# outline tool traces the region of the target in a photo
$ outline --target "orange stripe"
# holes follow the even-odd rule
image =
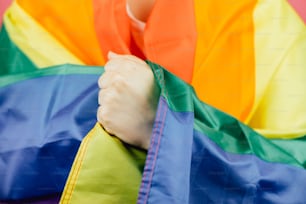
[[[153,10],[148,20],[144,36],[145,52],[148,59],[161,65],[171,72],[187,82],[191,82],[194,64],[194,57],[196,45],[196,30],[193,1],[187,0],[174,1],[156,0]]]
[[[126,13],[126,4],[124,0],[93,0],[94,14],[94,22],[98,40],[103,51],[104,56],[107,56],[108,51],[113,51],[120,54],[130,54],[129,48],[130,42],[130,37],[129,19]]]
[[[191,83],[196,41],[196,29],[194,15],[194,6],[192,1],[188,0],[181,0],[180,3],[173,1],[156,0],[154,7],[150,16],[149,17],[144,33],[144,41],[143,52],[147,59],[159,64],[186,81]],[[97,33],[104,55],[110,50],[114,51],[121,54],[128,54],[133,52],[131,41],[130,20],[126,13],[126,2],[123,0],[94,0],[95,16],[95,22]]]
[[[194,74],[192,83],[200,99],[234,116],[242,121],[246,119],[251,109],[254,99],[255,85],[255,81],[254,43],[254,35],[253,12],[256,2],[255,0],[227,0],[221,1],[209,0],[205,1],[201,0],[196,0],[195,3],[198,38],[196,52]]]
[[[82,61],[91,65],[103,65],[104,62],[95,33],[93,22],[93,10],[91,1],[83,0],[76,1],[74,0],[51,0],[53,1],[45,0],[17,0],[20,6],[25,10],[49,32],[62,43],[65,47]]]

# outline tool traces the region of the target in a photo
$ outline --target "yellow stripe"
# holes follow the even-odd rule
[[[8,33],[11,39],[19,49],[29,57],[31,61],[37,65],[40,68],[66,63],[77,64],[85,64],[77,58],[72,54],[42,27],[29,15],[14,1],[11,6],[7,11],[4,18],[4,23]]]
[[[72,195],[74,191],[74,189],[78,180],[79,174],[82,167],[86,151],[87,151],[90,139],[96,135],[96,128],[98,127],[94,127],[83,140],[80,147],[79,146],[79,150],[76,156],[72,167],[63,192],[61,198],[60,203],[66,204],[71,202]],[[98,125],[97,123],[96,126]]]
[[[286,0],[274,1],[276,0],[259,0],[254,12],[255,34],[256,84],[256,94],[254,106],[248,119],[248,124],[262,134],[269,138],[294,138],[302,136],[306,134],[306,94],[305,90],[306,84],[306,27],[302,21]]]
[[[118,138],[110,136],[109,134],[104,131],[100,124],[97,123],[93,129],[88,134],[83,141],[79,149],[69,176],[61,199],[61,203],[81,203],[110,203],[114,204],[131,203],[136,203],[142,176],[142,172],[144,165],[146,156],[145,152],[128,146],[122,143]]]

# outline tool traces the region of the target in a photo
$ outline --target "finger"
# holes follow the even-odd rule
[[[114,52],[110,51],[108,53],[108,58],[109,60],[118,59],[125,59],[140,63],[146,63],[143,60],[133,55],[128,55],[118,54]]]
[[[101,125],[102,123],[102,106],[99,106],[97,110],[97,114],[96,115],[97,120]]]
[[[105,107],[108,109],[110,109],[114,108],[114,103],[112,102],[117,100],[116,94],[115,94],[113,89],[100,89],[98,95],[98,103],[100,106],[104,106]]]
[[[120,75],[119,73],[113,72],[104,72],[100,77],[98,80],[98,84],[99,88],[104,89],[109,88],[114,82],[114,80],[117,80],[115,79],[119,77],[115,75]]]
[[[143,61],[139,61],[131,56],[126,56],[122,57],[119,57],[108,61],[104,66],[105,72],[110,72],[125,73],[128,71],[133,71],[141,69],[148,68],[149,70],[149,66]]]
[[[106,93],[106,89],[100,89],[98,95],[98,103],[100,106],[104,104],[103,103]]]
[[[105,119],[105,112],[102,106],[99,106],[97,110],[97,114],[96,118],[97,116],[97,120],[101,125],[105,130],[104,124],[105,125],[106,125],[105,122],[106,124]]]
[[[119,57],[117,58],[115,58],[108,61],[107,62],[104,66],[105,73],[106,72],[120,72],[122,67],[126,65],[124,64],[127,63],[124,59],[125,58]]]
[[[117,57],[124,56],[111,51],[109,51],[107,55],[107,56],[109,60],[112,59],[116,58]]]
[[[105,72],[99,77],[98,81],[98,85],[100,89],[106,88],[107,82],[108,78],[107,80],[108,77],[106,76],[110,73]]]
[[[102,106],[99,106],[97,112],[97,120],[103,128],[104,129],[111,135],[114,135],[114,132],[111,124],[108,118],[107,112],[105,110]]]
[[[141,65],[146,65],[146,62],[139,58],[135,56],[131,55],[122,55],[114,53],[110,51],[108,54],[109,56],[109,60],[104,67],[106,71],[115,71],[122,70],[122,68],[127,69],[125,68],[130,68],[135,67]],[[128,65],[130,66],[125,66]]]

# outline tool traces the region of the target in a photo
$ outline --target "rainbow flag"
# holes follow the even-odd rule
[[[113,161],[120,162],[122,171],[116,175],[103,167],[98,165],[103,163],[101,156],[107,152],[100,148],[104,146],[102,137],[96,136],[105,134],[99,125],[92,130],[82,144],[69,176],[61,201],[65,203],[82,203],[86,202],[109,203],[135,203],[137,197],[137,203],[303,203],[306,199],[305,191],[306,187],[305,155],[306,136],[297,139],[287,140],[273,140],[267,139],[232,117],[200,101],[194,93],[193,88],[159,66],[148,62],[154,72],[162,91],[159,103],[151,140],[151,145],[147,155],[138,196],[130,197],[123,192],[132,192],[137,185],[131,185],[131,176],[138,179],[141,171],[141,151],[136,154],[130,150],[122,149],[128,157],[118,158]],[[131,166],[127,161],[135,162],[134,171]],[[110,140],[108,145],[114,145]],[[119,155],[117,149],[114,154]],[[89,168],[94,167],[95,172]],[[90,154],[90,150],[96,150]]]
[[[149,150],[145,151],[124,143],[104,131],[96,121],[97,98],[98,92],[97,80],[102,73],[107,45],[114,44],[114,51],[128,54],[129,36],[119,22],[126,22],[126,17],[118,13],[111,13],[112,9],[119,10],[125,7],[125,1],[45,0],[15,0],[4,14],[0,38],[0,203],[192,203],[306,203],[306,173],[306,97],[304,89],[306,85],[306,60],[305,56],[306,40],[306,4],[301,0],[282,0],[192,1],[182,0],[180,4],[160,1],[155,6],[161,10],[160,16],[153,14],[149,22],[148,30],[158,26],[163,29],[170,29],[167,18],[161,23],[160,18],[169,15],[176,15],[175,11],[187,10],[186,17],[171,18],[175,23],[174,28],[181,31],[174,33],[154,30],[147,36],[148,44],[147,54],[148,64],[152,69],[161,92]],[[109,28],[119,35],[106,36],[102,22],[104,15],[109,16]],[[194,65],[191,73],[180,68]],[[178,47],[169,55],[163,55],[173,47]],[[166,7],[172,6],[173,10],[167,12]],[[170,56],[169,64],[164,56]],[[170,70],[182,79],[165,70]]]
[[[1,139],[0,148],[0,200],[24,200],[24,202],[34,202],[36,197],[45,196],[54,200],[53,196],[59,198],[81,140],[93,126],[96,121],[95,115],[97,88],[96,81],[103,69],[99,68],[86,68],[74,65],[67,65],[51,67],[40,71],[9,39],[5,29],[2,29],[0,38],[1,42],[0,60],[1,70],[11,73],[0,76],[0,96],[1,100],[0,123],[0,135]]]

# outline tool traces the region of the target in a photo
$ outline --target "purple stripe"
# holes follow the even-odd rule
[[[175,112],[170,110],[164,99],[160,99],[158,114],[154,128],[154,133],[152,137],[152,142],[147,161],[138,200],[138,204],[157,203],[187,203],[191,204],[206,203],[290,203],[305,203],[306,197],[305,191],[306,187],[306,173],[305,169],[293,166],[287,164],[267,162],[252,154],[241,154],[226,152],[206,135],[222,130],[214,129],[207,127],[205,133],[197,131],[193,129],[194,117],[194,112]]]
[[[167,110],[168,110],[167,105],[164,98],[161,98],[159,102],[159,106],[153,129],[153,134],[151,140],[150,146],[147,157],[145,168],[143,174],[141,186],[139,191],[139,195],[137,203],[139,204],[142,203],[147,203],[148,198],[152,180],[155,164],[156,164],[157,156],[160,144],[161,137],[162,135],[165,122]]]

